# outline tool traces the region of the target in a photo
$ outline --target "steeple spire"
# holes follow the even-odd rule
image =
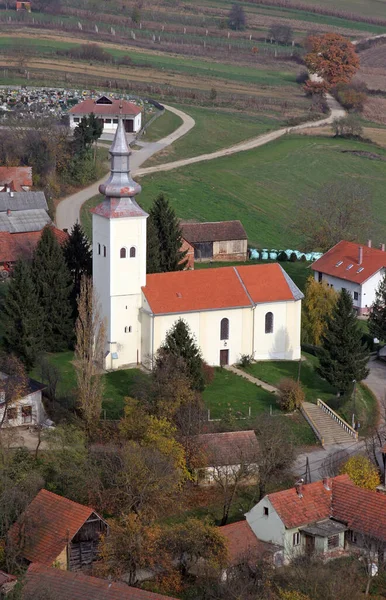
[[[109,179],[103,184],[99,185],[99,191],[108,198],[123,198],[132,197],[141,192],[141,186],[134,181],[130,176],[129,159],[131,152],[128,147],[126,137],[123,121],[120,116],[118,124],[112,145],[109,151],[111,158],[111,173]]]

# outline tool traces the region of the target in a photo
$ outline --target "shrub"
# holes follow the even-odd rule
[[[214,380],[215,374],[215,368],[209,365],[205,362],[203,362],[203,374],[205,386],[210,384]]]
[[[285,251],[280,251],[277,258],[278,261],[283,262],[287,261],[288,259],[287,255]]]
[[[345,462],[340,470],[340,473],[349,475],[354,484],[366,489],[375,490],[380,483],[380,478],[378,470],[374,465],[367,457],[360,455],[354,455]]]
[[[333,93],[336,98],[343,107],[350,111],[362,112],[365,103],[367,99],[367,94],[366,96],[367,89],[365,85],[359,84],[345,84],[341,83],[334,88]]]
[[[363,129],[356,115],[350,113],[347,117],[340,119],[335,119],[333,122],[333,129],[336,137],[350,138],[354,137],[357,138],[362,137]]]
[[[305,84],[309,79],[309,74],[307,70],[301,70],[296,77],[296,83],[301,84]]]
[[[307,260],[305,255],[303,253],[301,257],[300,256],[300,261],[302,262],[306,262],[306,260]]]
[[[239,362],[239,366],[244,367],[244,368],[251,365],[254,359],[253,355],[251,354],[241,354]]]
[[[278,388],[279,390],[279,394],[277,398],[277,403],[281,410],[289,412],[293,411],[301,406],[305,399],[305,394],[301,384],[298,382],[290,378],[285,378],[280,381]]]
[[[292,252],[290,256],[290,262],[295,262],[299,259],[297,259],[297,254],[294,252]]]

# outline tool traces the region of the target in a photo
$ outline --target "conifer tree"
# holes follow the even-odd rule
[[[152,217],[150,215],[147,221],[147,273],[160,273],[160,251],[157,230]]]
[[[367,363],[369,359],[369,353],[367,348],[362,342],[362,333],[354,309],[351,295],[344,289],[339,293],[337,302],[332,313],[327,321],[327,326],[321,340],[321,348],[318,353],[319,361],[318,373],[340,392],[347,393],[353,386],[353,381],[360,381],[368,376]]]
[[[375,300],[371,308],[368,324],[369,326],[369,330],[372,335],[380,340],[386,340],[386,274],[377,288]]]
[[[76,320],[77,316],[77,300],[80,293],[81,281],[83,276],[88,277],[92,277],[92,253],[90,243],[82,227],[77,221],[74,225],[70,233],[69,238],[63,247],[64,257],[68,268],[72,277],[73,287],[71,294],[71,302],[73,311],[73,315]]]
[[[205,387],[203,367],[203,361],[200,349],[197,346],[188,325],[184,320],[180,318],[167,333],[164,343],[161,347],[161,351],[171,354],[184,360],[187,370],[187,374],[191,382],[192,389],[202,391]]]
[[[20,261],[16,264],[10,283],[4,306],[4,322],[5,328],[4,337],[6,350],[21,359],[28,371],[34,366],[36,360],[44,345],[43,338],[43,314],[31,273],[31,265],[24,261]]]
[[[35,283],[40,305],[44,313],[43,331],[44,335],[44,343],[46,351],[62,351],[68,348],[73,337],[74,325],[71,316],[71,307],[70,296],[72,288],[71,277],[64,258],[63,252],[51,228],[45,227],[35,251],[32,268],[32,275]]]
[[[159,247],[159,254],[160,272],[165,272],[183,270],[188,262],[185,258],[187,251],[181,251],[182,239],[182,231],[174,210],[170,205],[162,192],[156,199],[150,211],[150,219],[152,219],[157,232]]]

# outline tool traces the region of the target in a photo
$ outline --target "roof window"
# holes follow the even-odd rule
[[[347,266],[346,269],[346,270],[350,270],[353,266],[353,264],[351,264]]]
[[[338,264],[337,262],[335,266],[338,267],[343,264],[343,261],[339,261]]]
[[[357,273],[361,273],[364,269],[364,267],[360,267],[357,271]]]

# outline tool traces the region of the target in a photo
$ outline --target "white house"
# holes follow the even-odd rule
[[[195,336],[206,362],[211,365],[222,365],[237,362],[242,354],[250,354],[259,360],[277,359],[298,360],[300,356],[301,299],[303,295],[279,264],[271,264],[222,268],[194,271],[183,271],[146,275],[146,222],[148,215],[137,203],[135,197],[142,189],[129,175],[129,155],[122,118],[110,150],[112,164],[110,178],[98,189],[106,198],[93,211],[93,283],[100,300],[103,314],[107,323],[108,346],[106,350],[106,368],[114,369],[124,365],[143,363],[151,367],[155,353],[163,342],[167,332],[179,318],[184,318]]]
[[[360,315],[368,314],[375,299],[375,294],[380,282],[384,277],[386,265],[386,254],[384,244],[380,249],[372,248],[370,239],[366,247],[353,242],[341,241],[332,248],[319,259],[313,263],[312,268],[314,272],[315,279],[320,282],[325,282],[337,291],[345,289],[351,293],[354,307]]]
[[[70,127],[75,128],[80,122],[83,116],[87,116],[92,113],[101,120],[103,121],[103,133],[115,133],[117,129],[119,119],[122,119],[125,131],[129,133],[136,133],[140,131],[142,126],[142,109],[135,104],[125,100],[111,99],[106,96],[102,96],[96,100],[89,98],[72,107],[69,112]]]
[[[32,379],[29,379],[27,394],[13,403],[5,403],[5,392],[0,391],[0,423],[4,417],[3,427],[12,427],[26,425],[34,425],[41,424],[46,418],[44,407],[42,401],[42,391],[46,386]],[[7,375],[0,373],[0,379],[6,379]]]

